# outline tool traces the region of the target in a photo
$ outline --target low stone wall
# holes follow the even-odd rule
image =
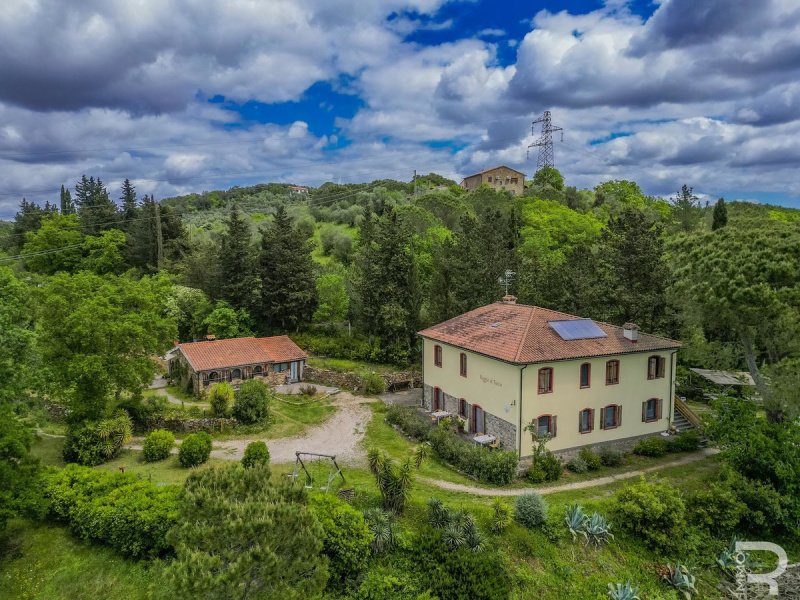
[[[225,430],[234,428],[238,423],[237,419],[233,418],[172,418],[156,417],[147,420],[145,424],[146,431],[151,431],[155,429],[164,429],[176,433],[192,433],[200,431],[212,432]]]
[[[42,406],[43,409],[49,420],[55,422],[60,423],[64,421],[68,411],[67,407],[61,404],[45,401]]]
[[[342,389],[354,391],[362,387],[363,383],[361,378],[353,373],[348,373],[308,366],[304,368],[304,380],[308,382],[313,382]]]
[[[417,388],[422,387],[422,376],[420,372],[412,371],[401,371],[399,372],[394,372],[381,375],[386,385],[386,390],[393,391],[398,389],[413,388]]]

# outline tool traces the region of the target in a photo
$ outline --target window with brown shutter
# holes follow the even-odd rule
[[[610,429],[615,428],[621,425],[621,406],[612,404],[607,406],[602,409],[600,425],[601,425],[601,429]]]
[[[580,367],[580,388],[589,388],[591,384],[591,363],[583,363]]]
[[[543,368],[539,370],[538,377],[538,393],[540,394],[551,393],[553,390],[553,368]]]
[[[666,358],[659,356],[652,356],[648,358],[648,379],[665,378],[665,366]]]
[[[438,367],[442,367],[442,347],[438,345],[434,345],[434,364]]]
[[[656,398],[652,398],[642,402],[642,422],[653,422],[659,420],[661,417],[661,399]]]
[[[606,385],[613,385],[619,383],[619,360],[609,360],[606,365]]]
[[[462,418],[467,418],[467,404],[464,398],[460,398],[462,399],[459,399],[459,416],[464,417]]]
[[[580,411],[579,416],[579,433],[589,433],[593,430],[594,422],[594,409],[587,408]]]
[[[551,437],[555,437],[557,433],[557,417],[554,415],[540,415],[536,420],[537,431],[538,435],[545,435],[549,434]]]
[[[463,377],[467,377],[467,356],[465,353],[461,353],[460,356],[460,375]]]

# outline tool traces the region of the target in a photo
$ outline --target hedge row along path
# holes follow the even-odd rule
[[[518,496],[532,492],[544,495],[567,491],[603,486],[619,481],[635,478],[651,472],[695,462],[717,454],[719,450],[715,448],[705,448],[700,451],[687,455],[677,460],[642,469],[634,470],[598,478],[549,487],[508,489],[495,489],[464,485],[440,480],[419,477],[419,480],[436,487],[450,491],[465,493],[481,496],[498,497]]]

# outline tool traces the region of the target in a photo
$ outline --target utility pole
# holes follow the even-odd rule
[[[417,193],[417,172],[415,168],[413,175],[413,196],[416,197]]]
[[[543,115],[532,122],[531,130],[531,134],[535,135],[535,126],[540,123],[542,124],[540,137],[533,143],[528,146],[528,150],[533,147],[538,147],[537,171],[544,167],[554,167],[554,154],[552,132],[561,131],[561,140],[563,143],[563,128],[552,125],[550,111],[544,111]]]

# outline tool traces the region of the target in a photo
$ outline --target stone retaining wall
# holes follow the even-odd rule
[[[338,388],[355,391],[364,388],[364,379],[354,372],[342,372],[310,366],[306,366],[304,370],[304,380]],[[385,388],[389,391],[404,387],[422,387],[422,381],[421,374],[411,371],[406,372],[393,372],[378,375],[384,380]]]
[[[200,431],[212,432],[233,429],[238,423],[237,419],[233,418],[173,418],[155,417],[147,420],[145,424],[145,430],[150,431],[156,429],[164,429],[176,433],[192,433]]]

